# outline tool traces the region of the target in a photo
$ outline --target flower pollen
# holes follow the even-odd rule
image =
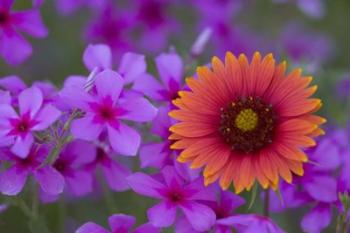
[[[230,103],[228,107],[221,109],[221,121],[219,130],[225,141],[230,145],[233,150],[246,153],[256,152],[272,142],[274,131],[274,127],[276,122],[272,107],[262,102],[260,98],[252,97],[244,98]]]

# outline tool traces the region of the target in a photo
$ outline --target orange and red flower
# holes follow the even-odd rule
[[[326,120],[313,114],[321,107],[321,99],[311,98],[318,86],[309,86],[313,77],[303,77],[300,69],[296,69],[286,75],[286,62],[276,65],[272,53],[262,58],[259,52],[255,53],[250,65],[245,55],[240,55],[237,59],[233,54],[228,52],[224,63],[215,56],[212,60],[212,69],[205,67],[197,68],[198,79],[188,77],[186,81],[191,91],[179,91],[179,98],[172,103],[179,108],[170,112],[170,116],[179,121],[169,129],[173,133],[169,138],[176,141],[172,144],[172,149],[182,150],[178,158],[179,162],[190,162],[192,168],[205,167],[203,173],[207,185],[219,179],[220,186],[226,190],[232,182],[237,193],[251,189],[256,179],[264,189],[270,187],[276,188],[280,177],[290,183],[292,179],[292,173],[303,176],[303,163],[309,159],[302,149],[316,145],[313,138],[324,133],[319,127]]]

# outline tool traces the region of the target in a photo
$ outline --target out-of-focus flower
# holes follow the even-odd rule
[[[211,28],[209,27],[208,27],[204,29],[203,30],[199,35],[195,41],[191,48],[191,55],[194,57],[196,57],[203,53],[203,52],[213,33]]]
[[[46,146],[42,145],[43,146],[35,146],[31,147],[29,154],[26,158],[19,158],[8,151],[4,152],[1,159],[10,163],[12,165],[0,174],[0,193],[7,195],[16,195],[21,192],[26,182],[27,178],[30,174],[34,175],[35,180],[37,181],[43,191],[50,195],[55,195],[59,194],[63,191],[65,182],[63,177],[56,169],[49,165],[41,166],[47,156],[49,151]]]
[[[155,60],[157,69],[160,77],[160,82],[155,79],[152,75],[144,75],[137,79],[134,83],[133,89],[142,93],[154,100],[167,103],[171,105],[171,102],[178,97],[178,91],[182,89],[184,85],[183,80],[183,63],[181,58],[178,54],[174,53],[164,53],[157,56]]]
[[[29,42],[25,40],[21,34],[17,32],[20,31],[37,38],[42,38],[47,36],[48,32],[42,21],[38,7],[29,10],[14,12],[11,11],[14,0],[0,0],[0,28],[1,32],[0,39],[0,53],[7,63],[13,65],[17,65],[21,63],[29,57],[32,53],[32,47]]]
[[[294,1],[299,8],[299,9],[307,15],[314,18],[320,18],[324,16],[325,14],[325,8],[324,4],[322,0],[291,0]],[[274,2],[279,3],[285,3],[290,2],[292,1],[290,0],[273,0]]]
[[[93,172],[100,167],[108,185],[112,190],[117,191],[126,191],[129,187],[126,179],[132,172],[126,167],[122,165],[112,158],[113,152],[108,148],[102,148],[102,146],[98,146],[96,151],[95,156],[92,162],[86,165],[85,169],[91,174]]]
[[[335,94],[340,97],[342,98],[346,98],[350,97],[350,76],[349,74],[345,74],[341,79],[341,80],[338,81],[336,85],[336,90]]]
[[[23,159],[28,155],[30,148],[34,141],[33,132],[45,130],[56,121],[61,114],[53,105],[49,104],[44,105],[42,92],[38,88],[33,86],[33,87],[24,90],[19,94],[18,98],[19,116],[10,103],[0,105],[0,120],[1,124],[0,131],[0,135],[1,141],[5,141],[8,142],[8,146],[11,146],[11,151]]]
[[[89,7],[95,11],[101,9],[107,5],[108,1],[109,0],[73,0],[75,1],[67,0],[56,0],[56,5],[59,12],[64,15],[68,15],[73,13],[78,9],[84,6],[88,6]]]
[[[110,144],[115,151],[124,155],[136,155],[140,144],[141,138],[137,131],[124,124],[121,120],[128,120],[138,122],[145,122],[150,121],[157,115],[157,109],[152,106],[147,100],[141,97],[124,97],[122,100],[119,96],[124,86],[124,80],[118,73],[107,69],[97,75],[94,82],[94,92],[88,93],[83,90],[80,86],[69,86],[61,92],[61,97],[66,100],[72,106],[82,110],[85,114],[82,118],[74,120],[72,123],[71,132],[75,138],[92,141],[97,140],[101,133],[107,131]]]
[[[132,15],[133,20],[133,24],[137,32],[139,29],[140,36],[138,40],[137,40],[140,45],[140,49],[147,51],[154,52],[158,52],[162,49],[164,49],[167,44],[167,40],[172,33],[179,31],[180,25],[175,19],[170,16],[169,6],[174,6],[174,1],[164,0],[137,0],[133,1],[133,5],[131,10],[128,14]]]
[[[234,226],[237,230],[238,233],[253,233],[257,232],[262,233],[284,233],[286,232],[281,229],[274,223],[270,219],[266,217],[253,214],[250,214],[246,215],[242,215],[234,216],[222,219],[223,220],[218,220],[218,223],[223,225],[230,226]]]
[[[161,202],[148,210],[147,213],[149,219],[152,224],[157,227],[167,227],[172,225],[175,221],[178,209],[180,209],[195,230],[200,231],[205,231],[215,224],[215,213],[207,206],[198,201],[215,201],[215,192],[209,187],[204,187],[203,182],[201,178],[187,184],[177,175],[175,170],[172,166],[168,166],[162,169],[162,176],[163,180],[159,181],[146,174],[138,172],[128,177],[128,182],[130,186],[136,193],[162,200]]]
[[[79,228],[76,232],[77,233],[120,233],[157,233],[161,231],[157,228],[148,223],[142,225],[133,230],[132,231],[133,224],[134,226],[136,221],[135,217],[129,215],[121,214],[115,214],[111,216],[110,216],[108,220],[111,231],[107,230],[104,228],[92,222],[90,222],[86,223]]]
[[[100,11],[96,18],[91,21],[86,30],[86,38],[89,42],[94,43],[104,43],[110,46],[114,55],[117,57],[125,52],[133,50],[134,46],[131,39],[129,35],[130,27],[132,20],[130,15],[123,12],[117,11],[112,5],[107,5],[104,9]]]
[[[285,26],[285,30],[282,32],[280,42],[281,40],[284,49],[294,62],[299,62],[303,61],[313,65],[318,66],[317,67],[327,61],[331,56],[333,51],[333,47],[332,42],[327,36],[319,33],[312,32],[303,28],[303,26],[297,23],[291,23]]]
[[[219,179],[221,188],[226,189],[233,183],[237,194],[245,189],[250,190],[257,179],[263,188],[273,187],[277,188],[279,176],[291,184],[292,172],[298,175],[303,176],[303,163],[309,159],[301,149],[316,145],[313,137],[325,133],[318,127],[326,120],[313,114],[321,105],[321,100],[310,98],[316,90],[316,86],[308,87],[313,78],[301,76],[301,70],[297,69],[285,75],[286,63],[276,65],[272,53],[263,58],[259,53],[255,53],[250,65],[245,55],[240,55],[238,59],[231,53],[227,53],[224,64],[215,56],[212,61],[212,69],[201,67],[197,68],[198,79],[190,78],[186,80],[191,91],[179,91],[180,98],[172,101],[179,109],[169,112],[170,116],[179,121],[169,129],[173,133],[169,138],[177,141],[170,148],[182,150],[178,158],[179,162],[191,162],[191,168],[205,167],[203,174],[205,178],[205,183],[209,184]]]
[[[78,140],[75,140],[67,145],[62,151],[52,166],[59,172],[61,173],[65,180],[67,191],[72,194],[77,196],[81,196],[91,192],[92,190],[92,185],[93,181],[91,172],[85,167],[92,162],[95,156],[95,146],[90,143]]]

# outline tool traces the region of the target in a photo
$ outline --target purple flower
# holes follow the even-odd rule
[[[166,0],[136,0],[132,6],[133,7],[129,13],[132,17],[133,21],[133,25],[136,30],[140,30],[141,32],[140,38],[138,42],[142,50],[153,52],[157,52],[164,48],[167,44],[167,40],[170,35],[175,32],[179,32],[181,26],[175,19],[171,18],[169,11],[169,6],[174,6],[174,1]]]
[[[113,159],[112,155],[114,155],[113,151],[108,148],[103,148],[102,146],[98,146],[95,151],[96,152],[93,161],[85,166],[86,171],[90,173],[90,174],[97,169],[100,168],[102,169],[102,173],[106,180],[108,185],[112,190],[117,191],[123,191],[128,190],[129,186],[126,179],[132,172],[126,167],[122,165],[114,159]]]
[[[311,17],[316,18],[320,18],[324,16],[325,12],[325,8],[324,4],[322,0],[293,0],[302,12]],[[274,2],[279,3],[283,3],[290,2],[290,0],[273,0]]]
[[[9,146],[11,146],[11,151],[23,159],[28,155],[30,148],[34,141],[33,133],[37,131],[41,131],[46,129],[56,121],[61,114],[62,113],[50,104],[43,105],[43,96],[41,91],[36,87],[32,87],[22,91],[18,96],[19,116],[10,103],[0,105],[0,138],[5,141],[9,141]]]
[[[167,138],[170,136],[169,128],[172,123],[172,119],[168,116],[169,110],[169,106],[168,106],[158,108],[158,113],[152,124],[151,132],[162,139],[158,142],[152,142],[143,144],[140,149],[141,168],[151,167],[160,169],[167,165],[173,165],[180,176],[185,180],[190,181],[196,179],[200,173],[199,169],[191,169],[188,163],[177,163],[176,159],[178,155],[178,152],[171,149],[170,148],[171,141]]]
[[[157,81],[153,76],[149,75],[144,75],[135,81],[133,89],[142,93],[156,101],[167,102],[165,103],[171,104],[172,100],[176,99],[178,96],[178,91],[182,89],[184,85],[183,76],[183,63],[181,58],[178,54],[174,53],[163,53],[156,57],[155,61],[156,65],[160,78],[161,82]]]
[[[336,86],[336,95],[342,98],[346,98],[350,97],[350,78],[348,73],[344,75],[343,76],[337,83]]]
[[[129,35],[129,29],[132,21],[130,15],[123,12],[117,11],[113,6],[107,5],[104,9],[100,11],[98,15],[88,26],[86,30],[86,38],[89,42],[93,43],[97,42],[106,44],[110,46],[114,55],[118,56],[123,53],[127,51],[131,51],[133,47],[134,47]]]
[[[289,23],[285,28],[281,35],[282,46],[290,57],[295,61],[300,62],[303,58],[303,60],[316,66],[326,61],[326,59],[330,58],[333,52],[333,46],[332,42],[329,37],[325,35],[307,30],[303,28],[303,26],[297,23]]]
[[[234,226],[234,228],[236,228],[238,233],[258,233],[256,232],[263,233],[284,233],[286,232],[281,229],[268,218],[266,217],[253,214],[249,214],[245,215],[241,215],[233,216],[219,220],[218,219],[218,224],[229,226]]]
[[[9,76],[7,76],[0,79],[0,88],[2,88],[5,90],[10,92],[12,97],[12,104],[16,106],[18,105],[18,96],[21,92],[27,88],[28,88],[26,84],[24,83],[22,79],[17,76],[13,75]],[[57,91],[55,87],[52,83],[43,81],[36,81],[31,85],[37,87],[42,92],[43,98],[43,103],[47,104],[48,103],[55,103],[57,100]]]
[[[102,71],[106,69],[113,69],[112,58],[112,53],[111,49],[108,45],[102,44],[97,44],[95,45],[90,45],[86,48],[84,52],[83,59],[85,65],[91,72],[95,72],[97,73]],[[146,75],[146,70],[147,66],[144,55],[135,53],[128,52],[123,54],[120,61],[117,71],[124,79],[124,84],[129,84],[138,78]]]
[[[1,32],[0,39],[0,53],[5,59],[8,64],[15,65],[22,63],[26,59],[32,54],[32,47],[23,37],[18,31],[24,32],[34,37],[38,38],[42,38],[47,36],[48,32],[41,19],[40,13],[37,7],[30,10],[21,11],[15,12],[11,12],[11,10],[14,0],[0,0],[0,28]]]
[[[230,192],[220,191],[220,200],[217,202],[207,202],[208,206],[212,208],[215,213],[216,217],[216,222],[212,229],[216,233],[222,233],[231,232],[231,226],[219,223],[219,220],[231,217],[236,208],[237,208],[245,203],[245,200],[239,196],[234,194]],[[190,223],[184,218],[177,222],[175,228],[177,233],[193,233],[197,232],[192,227]]]
[[[56,5],[59,12],[60,13],[63,15],[68,15],[73,13],[78,9],[84,6],[87,6],[91,8],[91,9],[98,10],[103,8],[108,2],[108,0],[73,0],[75,1],[67,0],[56,0]]]
[[[63,191],[64,187],[64,179],[60,173],[56,169],[49,165],[41,166],[47,156],[49,151],[46,146],[42,145],[43,146],[35,146],[31,147],[29,154],[26,158],[19,158],[11,153],[6,151],[2,156],[4,161],[8,161],[11,165],[9,168],[0,174],[0,193],[7,195],[16,195],[21,192],[26,182],[27,178],[30,174],[34,175],[35,180],[38,182],[42,190],[43,191],[50,195],[55,195],[59,194]]]
[[[77,233],[131,233],[157,233],[161,231],[157,228],[153,227],[151,224],[147,223],[140,226],[133,230],[131,230],[136,221],[135,217],[129,215],[121,214],[115,214],[111,216],[110,216],[108,220],[111,231],[109,231],[102,227],[92,222],[90,222],[86,223],[79,228],[76,232]]]
[[[182,212],[195,230],[200,231],[205,231],[210,229],[215,223],[215,213],[207,206],[198,201],[215,201],[215,192],[209,187],[205,188],[203,185],[203,180],[200,178],[188,184],[185,183],[176,173],[175,168],[168,166],[162,169],[162,175],[163,181],[159,181],[146,174],[138,172],[127,178],[130,186],[136,193],[154,198],[161,199],[160,203],[154,206],[147,211],[148,218],[153,225],[157,227],[170,227],[175,221],[178,208]]]
[[[75,138],[91,141],[97,140],[101,133],[107,131],[109,142],[112,148],[117,152],[124,155],[136,155],[140,144],[141,138],[137,131],[124,124],[121,120],[126,120],[138,122],[145,122],[150,121],[157,115],[157,110],[144,98],[134,96],[130,97],[118,98],[123,88],[124,82],[123,78],[117,73],[111,70],[105,70],[96,76],[94,83],[94,90],[90,93],[84,92],[81,87],[74,86],[70,86],[61,92],[61,97],[68,101],[74,107],[81,109],[84,113],[83,117],[72,122],[71,132]]]
[[[64,177],[66,185],[67,191],[72,194],[77,196],[81,196],[86,194],[92,192],[93,181],[91,172],[85,167],[94,160],[95,156],[95,146],[92,144],[84,141],[76,140],[65,146],[65,147],[61,152],[59,156],[56,160],[52,166]]]

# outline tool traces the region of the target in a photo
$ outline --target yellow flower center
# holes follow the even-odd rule
[[[251,131],[255,129],[258,123],[258,117],[257,113],[250,108],[246,109],[244,109],[240,111],[235,120],[235,126],[239,129],[244,132]]]

